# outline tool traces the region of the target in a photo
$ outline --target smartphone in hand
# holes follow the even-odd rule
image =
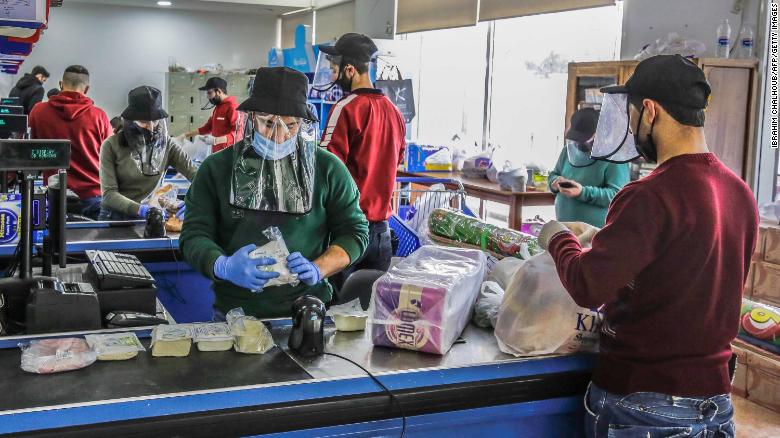
[[[564,188],[569,189],[576,187],[575,186],[572,182],[566,181],[561,181],[563,182],[559,182],[558,185],[560,188]]]

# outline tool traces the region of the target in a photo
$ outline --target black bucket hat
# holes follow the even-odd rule
[[[251,96],[239,105],[237,110],[247,112],[251,111],[283,116],[299,117],[313,121],[320,121],[311,111],[307,103],[308,85],[308,78],[302,73],[286,67],[265,67],[258,70],[255,78]]]
[[[149,86],[140,86],[130,91],[128,95],[128,107],[122,112],[121,117],[126,120],[135,121],[150,121],[164,119],[168,117],[168,113],[162,108],[162,96],[159,89]]]
[[[597,129],[599,115],[599,111],[592,108],[582,108],[573,113],[570,120],[570,127],[564,136],[568,140],[573,140],[582,143],[586,142],[593,137]]]

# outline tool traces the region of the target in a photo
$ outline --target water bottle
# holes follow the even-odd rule
[[[731,28],[728,19],[723,19],[721,23],[717,29],[717,41],[716,56],[720,58],[728,58],[731,44]]]
[[[751,25],[745,24],[742,28],[739,34],[739,44],[738,57],[744,59],[751,59],[754,55],[753,51],[754,47],[754,33]]]

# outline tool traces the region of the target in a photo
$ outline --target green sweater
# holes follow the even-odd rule
[[[559,176],[579,182],[583,187],[582,192],[578,198],[569,198],[560,194],[556,195],[555,205],[556,217],[558,221],[581,221],[597,227],[604,227],[608,208],[611,201],[622,187],[629,182],[629,164],[617,164],[604,161],[597,161],[590,166],[579,168],[571,166],[568,160],[566,148],[564,148],[553,171],[549,175],[549,185]]]
[[[141,202],[155,190],[164,176],[164,170],[157,176],[147,176],[142,173],[131,156],[131,148],[119,145],[119,133],[111,136],[102,144],[100,152],[100,168],[99,173],[102,192],[102,207],[131,216],[137,216]],[[196,173],[196,168],[184,151],[169,138],[167,146],[163,159],[163,170],[171,166],[191,181]]]
[[[220,255],[231,255],[238,249],[252,242],[260,247],[269,241],[261,232],[271,225],[279,228],[290,252],[299,252],[310,261],[316,259],[331,245],[338,245],[346,251],[353,264],[362,254],[368,245],[368,223],[359,206],[359,193],[345,165],[335,156],[317,147],[314,192],[311,211],[304,215],[252,211],[232,207],[229,202],[233,156],[233,147],[209,156],[203,163],[185,198],[187,210],[179,244],[185,260],[195,269],[213,280],[213,288],[216,297],[215,306],[224,313],[235,307],[242,307],[247,314],[265,318],[290,316],[292,303],[298,296],[311,293],[326,302],[332,298],[332,287],[326,279],[311,288],[302,283],[294,287],[287,285],[270,287],[256,294],[232,283],[215,278],[212,267]]]

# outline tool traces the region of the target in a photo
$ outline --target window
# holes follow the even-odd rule
[[[603,61],[619,59],[622,24],[622,5],[524,17],[495,21],[491,110],[489,137],[492,144],[501,147],[495,152],[496,162],[510,160],[515,165],[532,163],[550,169],[554,166],[563,147],[568,70],[568,62]]]
[[[485,84],[488,23],[482,23],[477,26],[406,34],[398,37],[408,41],[408,45],[419,48],[419,57],[414,61],[417,65],[413,68],[417,114],[412,125],[412,139],[428,143],[449,143],[455,134],[481,145],[482,139],[484,115]]]

